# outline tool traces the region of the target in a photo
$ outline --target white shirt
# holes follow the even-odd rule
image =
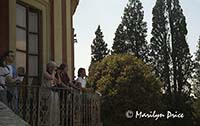
[[[13,75],[13,67],[11,65],[7,65],[7,66],[9,69],[9,76],[12,76],[10,77],[14,78]]]
[[[86,87],[86,80],[84,78],[80,77],[79,77],[76,79],[78,80],[76,81],[81,83],[81,87],[84,88]]]
[[[5,67],[0,67],[0,84],[5,85],[6,76],[10,75],[9,74],[9,70]],[[4,90],[3,89],[0,85],[0,90]]]

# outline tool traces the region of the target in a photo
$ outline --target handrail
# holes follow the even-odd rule
[[[64,126],[91,126],[100,126],[100,97],[97,93],[93,92],[83,92],[79,89],[72,87],[68,86],[64,87],[56,87],[52,88],[39,86],[35,85],[6,85],[8,90],[8,91],[12,92],[13,97],[9,101],[8,106],[17,114],[26,121],[32,126],[45,126],[43,125],[49,126],[53,125]]]
[[[26,87],[39,88],[50,88],[48,87],[35,85],[31,85],[19,84],[17,84],[13,85],[15,84],[6,84],[6,86],[11,87]],[[82,89],[71,84],[70,85],[66,85],[62,87],[53,87],[59,89],[63,89],[72,88],[77,90],[81,90]]]

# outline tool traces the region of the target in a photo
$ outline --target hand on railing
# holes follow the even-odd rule
[[[99,95],[101,98],[102,94],[100,92],[96,91],[94,92]]]
[[[16,84],[16,82],[17,80],[12,78],[11,76],[7,76],[5,79],[6,84]]]
[[[82,88],[82,91],[88,93],[93,93],[94,91],[94,89],[92,88]]]

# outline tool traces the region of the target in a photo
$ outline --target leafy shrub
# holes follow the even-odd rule
[[[144,126],[145,124],[149,126],[154,126],[158,125],[160,126],[159,121],[155,121],[155,119],[135,119],[134,117],[130,119],[126,118],[125,114],[127,110],[131,110],[135,113],[136,111],[140,111],[148,113],[151,111],[155,110],[160,114],[163,109],[163,104],[161,100],[162,95],[161,90],[161,84],[159,80],[152,74],[150,67],[145,64],[139,59],[132,55],[124,54],[118,55],[112,55],[105,58],[100,62],[95,63],[90,66],[89,73],[89,77],[88,81],[90,85],[102,94],[102,106],[101,113],[104,126]]]

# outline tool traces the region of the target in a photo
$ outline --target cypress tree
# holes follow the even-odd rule
[[[175,94],[179,93],[185,93],[190,94],[191,92],[191,85],[188,81],[191,77],[193,67],[193,63],[191,59],[191,55],[189,49],[189,47],[186,40],[187,31],[186,24],[186,20],[182,9],[178,0],[157,0],[155,7],[153,9],[153,23],[152,36],[150,44],[150,55],[151,63],[153,64],[156,75],[159,77],[164,84],[164,88],[167,93],[171,93],[172,90]]]
[[[152,12],[153,16],[152,21],[152,26],[153,24],[151,35],[152,33],[152,37],[150,41],[150,61],[151,63],[154,67],[154,71],[155,73],[160,79],[164,84],[164,88],[165,92],[169,94],[171,93],[170,74],[170,48],[168,34],[168,30],[167,26],[168,24],[166,12],[166,4],[164,0],[157,0]]]
[[[153,10],[153,23],[152,36],[150,45],[151,51],[150,55],[152,64],[153,64],[155,72],[160,79],[164,84],[164,88],[167,94],[171,95],[166,95],[166,104],[168,108],[172,111],[179,111],[184,113],[184,117],[188,120],[170,120],[168,124],[172,126],[175,125],[183,125],[188,126],[192,125],[192,99],[190,98],[191,88],[191,84],[189,83],[193,70],[193,63],[191,59],[192,57],[189,50],[189,47],[186,40],[187,30],[186,26],[187,26],[185,17],[182,9],[178,0],[157,0],[156,4]]]
[[[107,43],[105,43],[104,39],[103,41],[103,37],[104,37],[100,27],[100,25],[99,25],[95,33],[96,37],[95,37],[91,46],[91,52],[92,58],[91,56],[92,61],[91,61],[92,63],[95,62],[102,60],[103,58],[109,54],[109,51],[107,47]]]
[[[173,70],[173,77],[172,75],[173,80],[174,92],[177,93],[177,92],[180,94],[182,92],[190,94],[191,92],[191,86],[188,82],[188,78],[189,80],[191,77],[193,66],[193,64],[191,58],[192,57],[189,50],[189,47],[186,40],[187,30],[186,25],[186,19],[183,13],[183,11],[178,0],[168,0],[167,3],[168,7],[169,21],[170,32],[171,38],[171,55]]]

